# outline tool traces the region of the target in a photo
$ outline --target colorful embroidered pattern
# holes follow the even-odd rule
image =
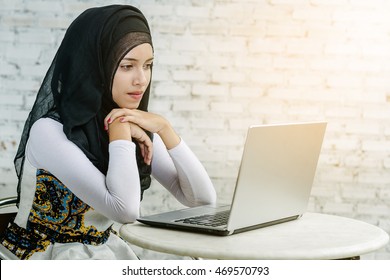
[[[19,226],[12,222],[2,237],[1,244],[13,253],[20,259],[26,259],[30,258],[33,253],[45,250],[51,243],[50,241],[43,238],[38,234],[27,230]]]
[[[85,244],[96,245],[105,243],[110,233],[111,227],[103,232],[98,230],[93,226],[84,226],[84,214],[91,208],[77,197],[54,176],[45,170],[39,169],[37,172],[37,180],[35,196],[28,220],[26,230],[13,223],[7,230],[2,240],[2,245],[6,247],[21,259],[28,259],[34,252],[43,251],[52,243],[60,243],[79,242]]]

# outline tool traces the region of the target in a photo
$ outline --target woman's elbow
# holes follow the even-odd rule
[[[113,209],[112,216],[111,218],[116,222],[123,224],[128,223],[132,223],[136,221],[139,217],[140,216],[140,212],[139,207],[140,207],[139,203],[134,203],[134,201],[130,201],[124,204],[122,200],[121,203],[117,203],[111,208]]]
[[[215,191],[214,189],[208,193],[196,198],[195,200],[189,201],[189,206],[194,207],[194,206],[211,205],[215,205],[217,200],[217,196]]]
[[[213,191],[202,199],[201,204],[202,205],[215,205],[217,201],[217,196],[215,191],[213,188]]]
[[[136,209],[128,209],[123,211],[122,210],[119,214],[118,212],[116,219],[115,217],[115,221],[122,224],[133,223],[139,218],[139,209],[135,210]]]

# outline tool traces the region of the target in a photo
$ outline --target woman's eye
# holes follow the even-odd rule
[[[149,63],[144,65],[144,69],[149,70],[147,69],[151,69],[152,65],[152,63]]]
[[[121,69],[125,70],[129,70],[133,68],[133,65],[121,65]]]

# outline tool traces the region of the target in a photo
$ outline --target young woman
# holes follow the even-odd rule
[[[189,206],[215,203],[216,195],[212,184],[203,166],[165,118],[147,111],[154,54],[149,26],[143,14],[136,8],[123,4],[87,9],[69,27],[38,93],[36,101],[27,119],[15,161],[15,165],[19,179],[18,192],[20,199],[18,215],[1,239],[1,244],[20,259],[136,259],[129,245],[111,231],[112,222],[133,223],[139,215],[140,202],[144,191],[149,188],[152,176],[166,188],[183,204]],[[33,167],[36,172],[36,184],[22,183],[24,165]]]

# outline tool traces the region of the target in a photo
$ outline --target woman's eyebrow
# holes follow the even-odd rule
[[[123,60],[131,61],[135,61],[136,62],[140,61],[139,59],[128,57],[124,57]],[[144,61],[147,62],[154,60],[154,57],[152,57],[146,60]]]

